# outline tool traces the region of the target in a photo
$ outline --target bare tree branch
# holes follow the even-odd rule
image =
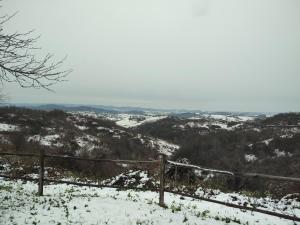
[[[52,54],[47,54],[45,57],[41,58],[36,57],[35,50],[39,49],[35,45],[40,36],[32,37],[33,30],[23,33],[16,32],[11,34],[7,34],[4,32],[4,28],[7,22],[17,14],[5,15],[0,17],[0,81],[3,85],[6,82],[17,82],[21,87],[28,88],[43,88],[51,91],[50,86],[59,82],[65,81],[65,78],[72,70],[59,70],[66,58],[55,62]]]

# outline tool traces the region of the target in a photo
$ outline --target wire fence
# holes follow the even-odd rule
[[[0,177],[11,179],[19,179],[38,182],[38,195],[43,197],[44,186],[45,182],[52,183],[61,183],[80,186],[96,187],[103,188],[103,187],[108,188],[128,189],[159,192],[159,205],[165,208],[164,193],[167,192],[177,194],[195,199],[202,200],[223,205],[230,207],[244,210],[248,210],[278,217],[294,221],[300,222],[300,218],[298,217],[265,210],[257,208],[244,206],[239,205],[198,196],[193,194],[189,194],[177,191],[167,190],[166,187],[165,171],[167,166],[169,165],[177,167],[182,167],[204,171],[212,173],[221,174],[228,176],[249,177],[259,177],[265,179],[287,181],[300,183],[300,178],[294,177],[286,177],[255,173],[238,173],[229,171],[210,168],[205,168],[200,166],[180,163],[168,160],[164,154],[161,154],[159,160],[141,161],[137,160],[124,160],[102,159],[95,159],[87,158],[45,154],[44,150],[40,150],[40,154],[30,153],[22,153],[0,152],[0,156],[33,157],[38,158],[39,166],[39,174],[38,178],[33,178],[18,176],[12,176],[4,174],[0,174]],[[150,164],[159,166],[159,187],[152,188],[130,187],[115,185],[109,185],[90,183],[83,183],[79,182],[45,178],[45,159],[47,158],[70,160],[88,161],[92,162],[101,163],[105,162],[112,163],[139,164],[145,165],[146,164]]]

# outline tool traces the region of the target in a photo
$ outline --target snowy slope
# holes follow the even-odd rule
[[[142,116],[135,116],[128,114],[119,114],[116,123],[118,125],[127,128],[139,126],[146,123],[152,123],[165,118],[168,116],[154,116],[150,115]]]
[[[170,143],[164,140],[157,138],[150,138],[149,140],[149,144],[151,148],[155,149],[160,153],[164,154],[168,156],[170,156],[180,148],[181,147],[175,144]]]

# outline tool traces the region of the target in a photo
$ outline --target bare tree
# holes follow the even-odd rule
[[[17,32],[9,34],[6,33],[4,28],[8,21],[13,18],[15,14],[11,15],[5,15],[0,17],[0,80],[3,84],[6,82],[17,82],[21,87],[28,88],[43,88],[49,90],[51,85],[65,80],[65,78],[70,71],[71,70],[60,70],[60,67],[65,59],[58,61],[53,61],[53,54],[48,54],[44,57],[40,58],[36,56],[36,50],[40,49],[35,46],[35,44],[39,37],[32,37],[33,31],[22,33]]]

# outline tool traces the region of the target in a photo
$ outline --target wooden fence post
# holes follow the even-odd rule
[[[40,150],[39,167],[39,177],[38,190],[38,194],[39,196],[43,196],[43,190],[44,174],[44,149],[42,149]]]
[[[165,206],[164,201],[164,194],[165,178],[165,169],[166,155],[162,154],[160,156],[160,179],[159,196],[159,205],[163,207]]]
[[[177,165],[175,165],[175,172],[174,183],[175,181],[174,186],[177,190]]]

